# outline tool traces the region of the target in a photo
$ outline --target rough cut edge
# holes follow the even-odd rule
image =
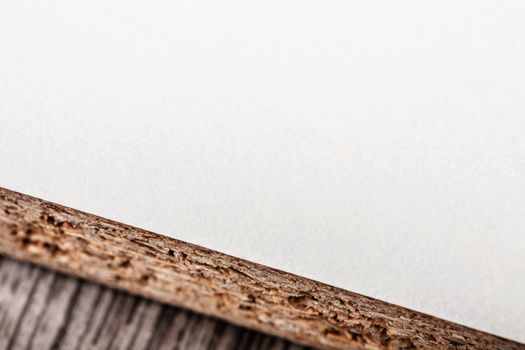
[[[0,188],[0,253],[121,289],[165,303],[184,307],[308,345],[330,349],[525,349],[525,345],[404,308],[207,249],[12,191]]]

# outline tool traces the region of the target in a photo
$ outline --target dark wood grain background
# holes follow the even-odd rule
[[[48,270],[39,267],[0,256],[0,349],[33,349],[37,350],[56,349],[225,349],[253,349],[306,350],[306,348],[278,338],[235,326],[222,321],[184,310],[161,304],[125,293]]]

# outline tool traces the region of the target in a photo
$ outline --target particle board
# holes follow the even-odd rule
[[[137,228],[5,189],[0,189],[0,252],[150,298],[164,303],[184,307],[308,345],[329,349],[498,349],[525,349],[524,345],[447,321],[291,274]]]
[[[525,264],[525,116],[525,3],[517,1],[374,1],[352,2],[337,0],[327,4],[314,0],[264,1],[210,0],[188,1],[101,0],[1,2],[0,8],[0,186],[329,285],[525,343]]]

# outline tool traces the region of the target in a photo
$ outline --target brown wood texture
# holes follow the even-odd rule
[[[66,350],[73,349],[112,350],[135,350],[160,349],[203,350],[208,349],[227,350],[231,349],[268,350],[307,350],[305,347],[274,337],[229,324],[219,320],[148,300],[34,266],[0,256],[0,349],[13,350]]]
[[[308,345],[330,349],[525,349],[525,345],[384,302],[197,246],[5,189],[0,189],[0,252],[118,288],[165,303],[184,307]]]

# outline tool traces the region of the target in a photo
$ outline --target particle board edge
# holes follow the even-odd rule
[[[388,303],[198,246],[6,189],[0,188],[0,253],[104,284],[165,303],[186,308],[307,345],[329,349],[525,349],[525,345]]]

